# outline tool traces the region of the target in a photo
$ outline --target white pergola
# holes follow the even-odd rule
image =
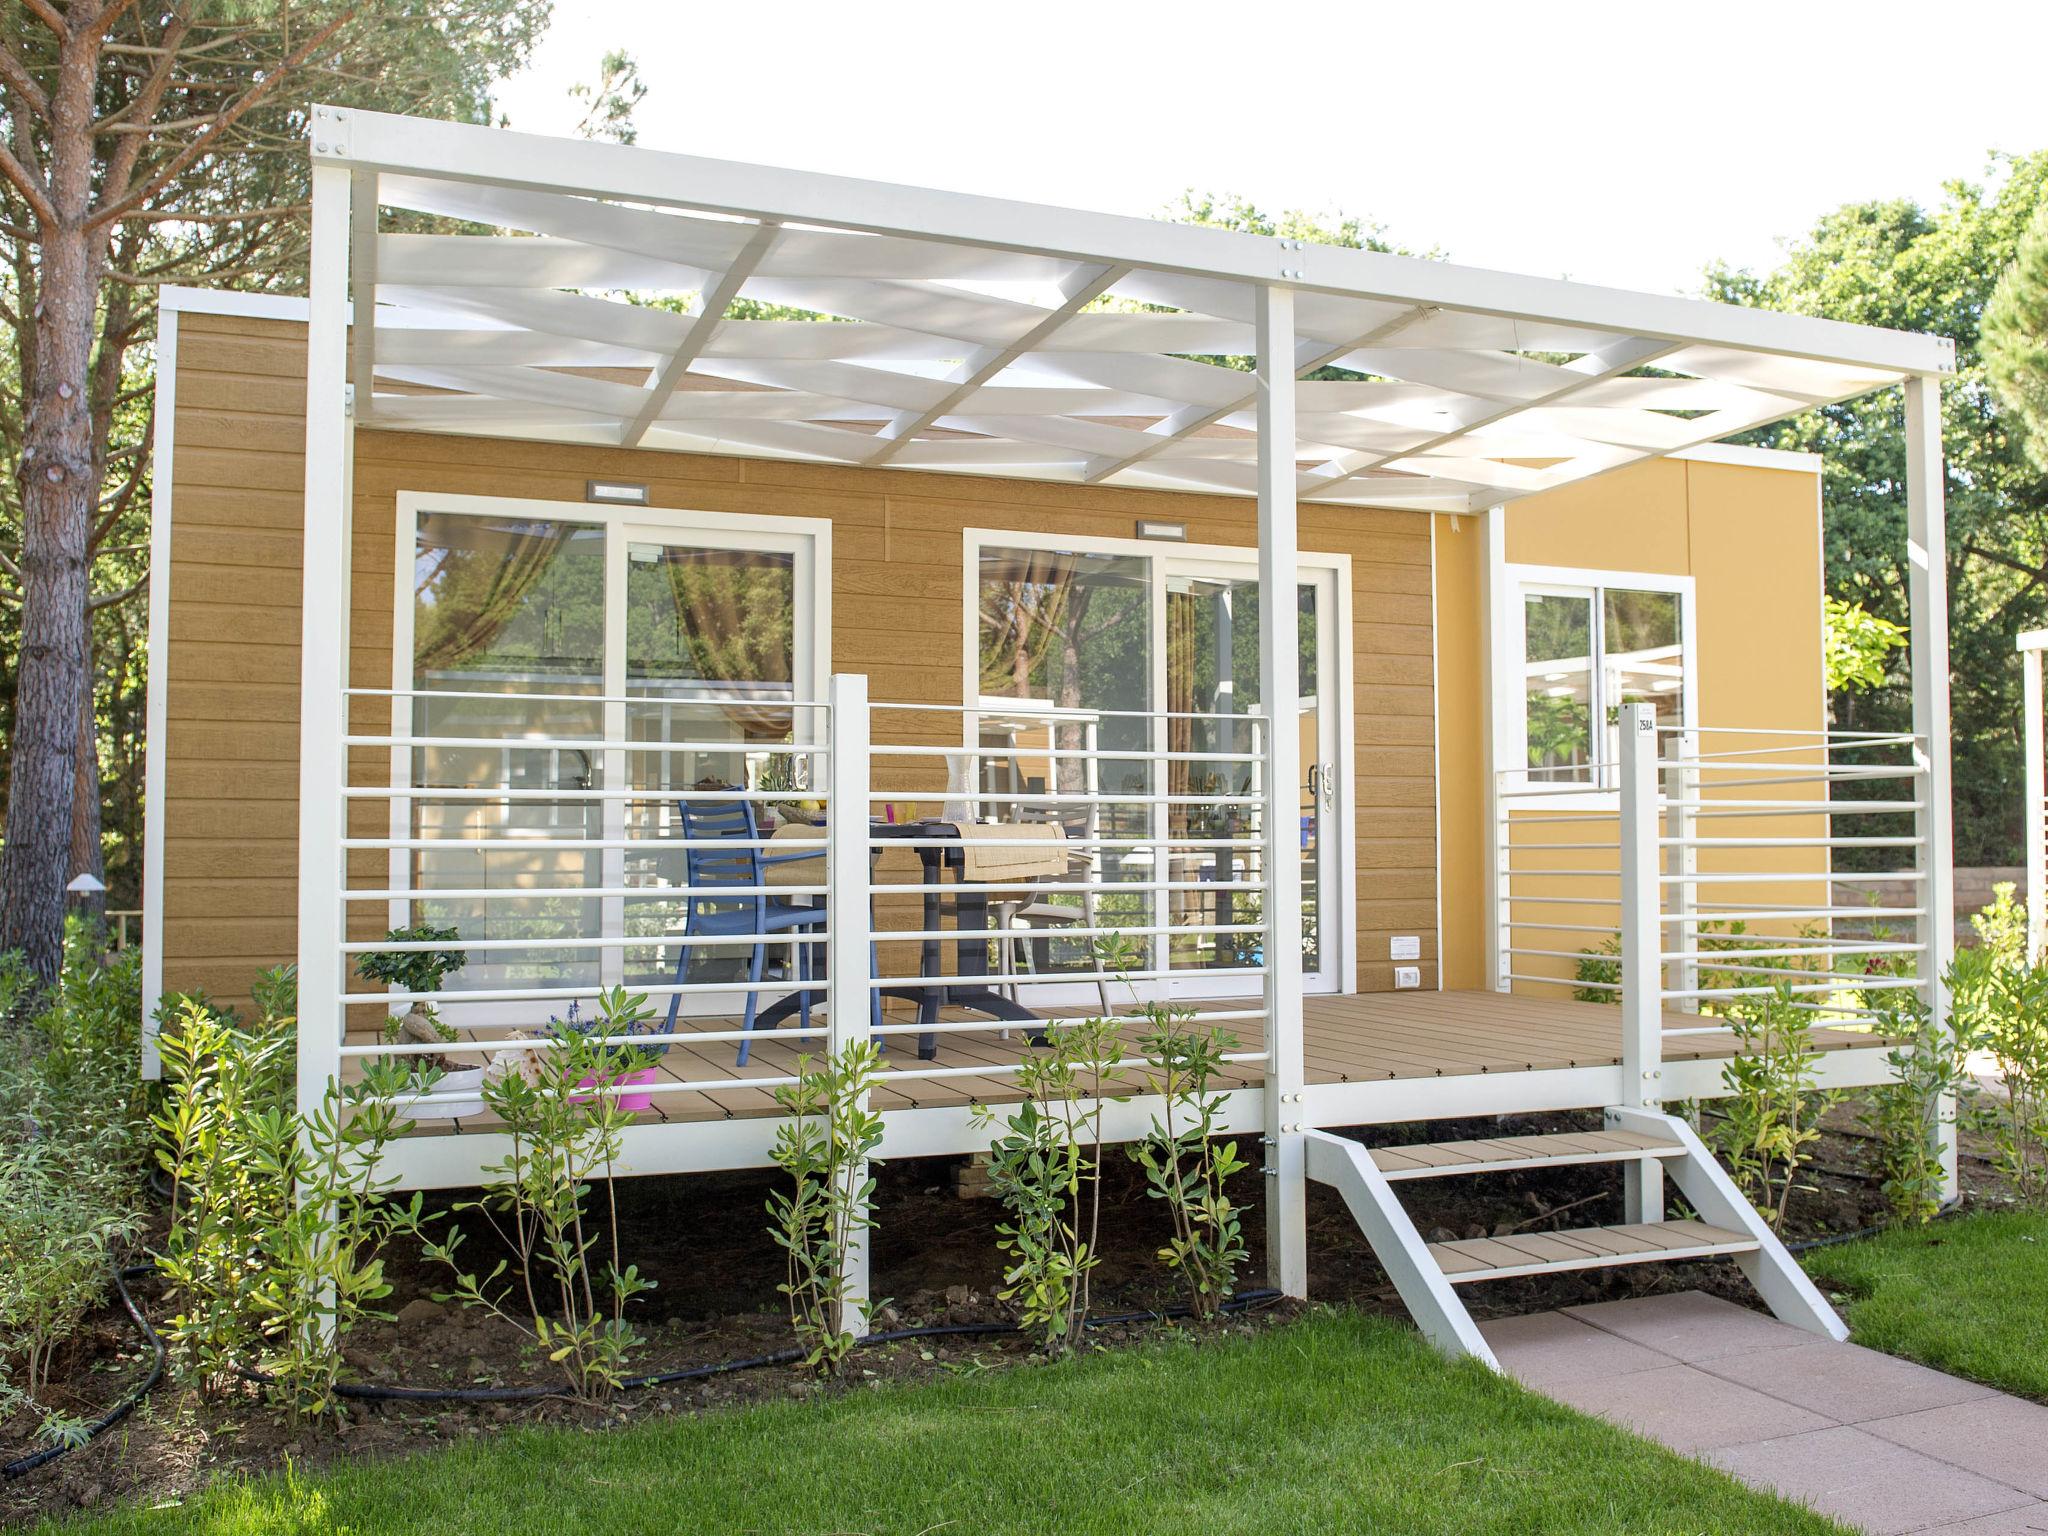
[[[322,706],[346,685],[347,470],[355,425],[1257,497],[1261,584],[1290,592],[1296,583],[1298,501],[1470,513],[1894,384],[1906,391],[1915,724],[1931,754],[1923,846],[1938,923],[1948,918],[1948,685],[1938,380],[1955,367],[1947,339],[1233,232],[321,106],[314,110],[299,940],[302,991],[312,999],[341,995],[339,868],[343,711]],[[1268,971],[1267,1190],[1275,1284],[1299,1295],[1305,1283],[1300,975],[1296,945],[1274,944]],[[1290,719],[1297,703],[1292,604],[1260,605],[1265,708]],[[1294,733],[1272,731],[1268,782],[1298,778]],[[1299,867],[1272,861],[1272,911],[1299,909]],[[301,1092],[317,1100],[327,1066],[302,1050]],[[864,949],[834,960],[864,975]]]

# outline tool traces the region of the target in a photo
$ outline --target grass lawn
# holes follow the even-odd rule
[[[2048,1214],[1989,1210],[1811,1252],[1804,1260],[1818,1282],[1849,1297],[1845,1311],[1855,1341],[2020,1394],[2048,1402]]]
[[[1073,1362],[646,1424],[613,1433],[523,1430],[408,1459],[351,1466],[329,1476],[229,1484],[176,1509],[118,1511],[64,1526],[65,1532],[264,1533],[564,1532],[859,1533],[863,1536],[1295,1533],[1542,1536],[1546,1533],[1835,1533],[1842,1528],[1469,1366],[1447,1367],[1405,1328],[1348,1313],[1321,1313],[1247,1338],[1116,1351]]]

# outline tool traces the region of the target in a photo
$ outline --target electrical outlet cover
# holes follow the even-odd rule
[[[1395,967],[1394,977],[1396,989],[1412,989],[1421,987],[1421,973],[1419,967],[1407,966]]]
[[[1411,961],[1420,959],[1420,941],[1418,936],[1408,935],[1398,935],[1390,938],[1390,959],[1396,961]]]

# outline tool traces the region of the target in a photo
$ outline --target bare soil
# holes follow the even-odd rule
[[[247,1393],[206,1397],[166,1380],[129,1419],[86,1447],[0,1487],[0,1524],[116,1501],[176,1500],[221,1476],[412,1451],[524,1424],[602,1425],[1025,1363],[1037,1357],[1029,1340],[1013,1333],[914,1340],[861,1350],[841,1381],[825,1384],[786,1364],[623,1394],[602,1409],[558,1399],[490,1404],[356,1402],[333,1424],[290,1424]],[[775,1287],[782,1277],[780,1253],[766,1234],[764,1204],[779,1175],[753,1172],[626,1180],[617,1186],[622,1256],[658,1283],[633,1314],[649,1341],[635,1367],[648,1373],[765,1355],[793,1342]],[[877,1328],[1011,1321],[1008,1307],[993,1297],[1001,1272],[997,1202],[954,1192],[961,1159],[903,1161],[881,1169],[874,1257]],[[399,1319],[358,1328],[344,1352],[356,1381],[442,1388],[553,1383],[552,1369],[514,1329],[430,1298],[447,1280],[408,1249],[385,1254],[396,1292],[386,1304]],[[1420,1230],[1432,1240],[1589,1225],[1622,1219],[1618,1170],[1599,1166],[1407,1184],[1403,1194]],[[1154,1257],[1166,1234],[1165,1215],[1122,1155],[1108,1157],[1093,1310],[1098,1317],[1173,1306],[1183,1298]],[[1704,1289],[1753,1306],[1756,1299],[1731,1263],[1693,1263],[1596,1270],[1495,1282],[1464,1293],[1480,1318],[1673,1290]],[[1851,1105],[1831,1112],[1810,1188],[1795,1195],[1787,1238],[1802,1239],[1872,1227],[1884,1216]],[[1309,1186],[1310,1293],[1318,1300],[1397,1314],[1401,1304],[1335,1192]],[[60,1364],[51,1402],[82,1418],[95,1418],[143,1379],[150,1353],[113,1304],[77,1335]],[[1359,1134],[1371,1145],[1597,1127],[1597,1112],[1380,1127]],[[1111,1348],[1190,1324],[1151,1320],[1096,1329],[1093,1344]],[[1965,1193],[1976,1202],[2008,1198],[1978,1150],[1965,1158]],[[38,1448],[33,1421],[0,1419],[0,1461]],[[1264,1328],[1293,1309],[1268,1304],[1213,1325],[1220,1331]],[[490,1235],[469,1219],[465,1259],[487,1272]],[[1257,1213],[1249,1219],[1248,1285],[1264,1275]],[[133,1288],[153,1319],[166,1310],[153,1280]]]

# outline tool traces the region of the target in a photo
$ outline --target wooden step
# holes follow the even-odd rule
[[[1761,1244],[1742,1233],[1691,1219],[1523,1234],[1430,1244],[1428,1250],[1452,1285],[1564,1270],[1720,1256],[1756,1251]]]
[[[1513,1171],[1577,1164],[1632,1161],[1645,1157],[1675,1157],[1684,1151],[1677,1142],[1644,1133],[1625,1131],[1599,1131],[1412,1144],[1370,1150],[1374,1163],[1389,1181],[1465,1174]]]

